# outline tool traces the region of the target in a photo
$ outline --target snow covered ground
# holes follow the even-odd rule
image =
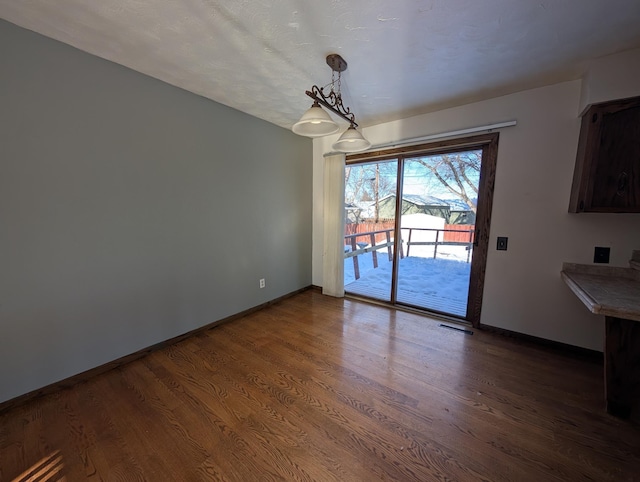
[[[468,252],[464,246],[438,246],[437,258],[433,259],[433,246],[411,246],[410,257],[401,258],[399,265],[397,301],[462,316],[466,315],[466,308],[471,265],[467,260]],[[378,268],[374,269],[372,253],[368,253],[358,256],[360,278],[355,281],[353,258],[345,259],[344,272],[345,291],[386,300],[390,299],[392,264],[388,259],[387,250],[378,250]]]

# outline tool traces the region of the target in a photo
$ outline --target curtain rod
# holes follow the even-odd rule
[[[368,152],[386,148],[391,148],[409,145],[425,141],[459,136],[467,134],[483,132],[491,132],[493,130],[517,125],[517,121],[513,120],[488,125],[475,127],[453,131],[428,135],[426,136],[402,139],[400,140],[371,146],[370,148],[362,152]],[[324,157],[342,153],[333,151],[335,152],[324,153]]]

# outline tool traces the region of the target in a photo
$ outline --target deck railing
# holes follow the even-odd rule
[[[389,261],[393,260],[393,248],[394,242],[390,239],[394,229],[385,229],[371,232],[345,235],[345,250],[344,259],[353,258],[354,274],[356,280],[360,278],[360,274],[358,256],[367,253],[372,253],[373,265],[374,269],[378,267],[378,255],[377,251],[386,248]],[[376,237],[381,234],[384,235],[385,242],[376,245]],[[357,243],[356,238],[364,238],[368,241]],[[351,251],[347,252],[347,246],[351,246]],[[401,247],[400,255],[403,256]]]
[[[437,258],[438,246],[467,246],[467,263],[469,262],[473,247],[475,232],[474,226],[466,229],[408,228],[401,228],[402,232],[409,232],[406,243],[402,239],[399,246],[400,252],[400,259],[410,255],[411,246],[433,246],[433,258]],[[392,238],[393,229],[384,229],[370,232],[345,235],[345,259],[352,258],[354,267],[354,276],[356,280],[360,278],[358,256],[367,253],[372,253],[373,269],[378,268],[378,251],[386,249],[389,262],[393,260],[393,247],[395,243]],[[434,241],[412,241],[414,232],[435,232]],[[468,237],[468,241],[444,241],[446,233],[457,233],[458,238],[463,232],[465,237]],[[362,238],[367,241],[357,242],[357,238]],[[382,236],[383,243],[375,241]],[[406,255],[403,251],[406,244]],[[350,247],[352,251],[346,251]]]
[[[434,246],[433,256],[434,260],[437,256],[438,246],[467,246],[467,264],[470,260],[470,255],[472,251],[472,247],[474,242],[475,229],[471,228],[465,231],[460,230],[440,229],[428,228],[403,228],[402,231],[409,230],[407,245],[407,256],[409,256],[411,246]],[[435,232],[435,241],[412,241],[412,236],[414,231],[418,231]],[[468,241],[444,241],[444,236],[440,237],[440,233],[444,234],[448,232],[465,233],[468,237]]]

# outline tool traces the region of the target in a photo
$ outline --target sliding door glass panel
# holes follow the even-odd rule
[[[398,166],[397,160],[347,165],[345,171],[345,209],[344,276],[345,292],[385,301],[391,301],[392,275]]]
[[[461,317],[467,316],[467,307],[475,226],[475,218],[482,150],[472,150],[409,158],[403,161],[403,177],[401,216],[398,220],[401,234],[402,246],[397,273],[397,285],[396,302]]]

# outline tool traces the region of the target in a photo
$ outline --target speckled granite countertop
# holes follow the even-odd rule
[[[569,287],[587,307],[592,313],[631,320],[640,321],[640,271],[637,267],[639,251],[634,251],[633,257],[630,263],[630,268],[564,263],[561,274],[563,279]]]

